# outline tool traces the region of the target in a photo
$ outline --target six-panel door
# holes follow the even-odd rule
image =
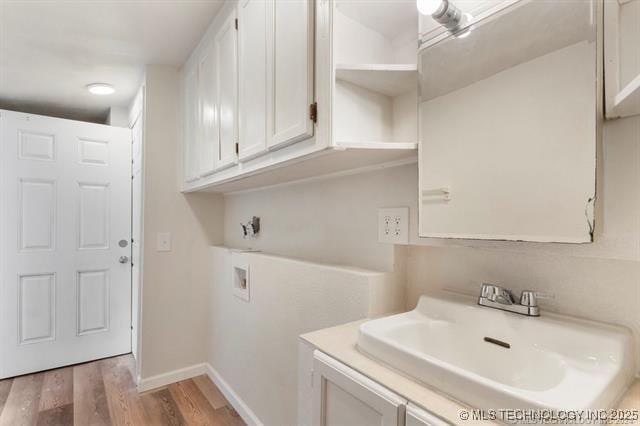
[[[127,129],[5,111],[0,111],[1,204],[0,211],[0,378],[18,375],[128,352],[131,348],[131,281],[130,254],[131,222],[131,131]]]

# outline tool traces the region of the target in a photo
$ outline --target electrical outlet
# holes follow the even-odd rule
[[[378,210],[378,242],[396,244],[403,244],[405,245],[409,243],[409,234],[408,230],[409,226],[409,207],[401,207],[397,208],[382,208]]]

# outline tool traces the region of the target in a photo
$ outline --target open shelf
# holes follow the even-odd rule
[[[640,114],[640,75],[638,75],[618,93],[615,97],[613,109],[613,115],[623,117]]]
[[[335,149],[359,149],[366,150],[364,149],[387,150],[417,150],[418,145],[414,142],[383,142],[359,141],[355,142],[351,141],[336,141]]]
[[[640,62],[638,62],[638,44],[640,40],[640,1],[619,0],[604,2],[604,73],[605,95],[605,108],[606,118],[612,119],[631,116],[640,114]]]
[[[336,79],[348,82],[358,86],[387,96],[394,97],[410,91],[417,91],[417,66],[413,64],[338,64],[336,67]]]
[[[373,142],[360,143],[346,142],[341,144],[298,158],[258,170],[254,173],[250,172],[243,172],[236,175],[230,174],[203,182],[196,187],[187,188],[186,192],[201,191],[225,193],[249,190],[296,182],[315,180],[337,176],[353,174],[405,164],[417,163],[417,143],[395,143]]]

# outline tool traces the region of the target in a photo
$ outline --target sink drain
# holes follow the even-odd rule
[[[509,349],[511,347],[509,343],[496,339],[489,337],[484,337],[483,341],[490,343]]]

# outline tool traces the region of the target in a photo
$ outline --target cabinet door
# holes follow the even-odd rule
[[[184,121],[184,150],[183,154],[184,160],[184,178],[187,183],[197,180],[199,178],[197,144],[198,144],[200,113],[198,94],[198,77],[197,68],[186,72],[184,84],[184,110],[185,114]]]
[[[313,426],[368,426],[372,425],[389,426],[404,426],[404,421],[406,400],[398,396],[359,373],[319,351],[314,351],[314,367]]]
[[[267,147],[266,138],[266,42],[267,12],[270,2],[263,0],[240,0],[238,8],[238,39],[239,73],[239,158],[243,160],[253,157],[265,151]]]
[[[216,61],[218,69],[217,76],[219,135],[219,149],[217,165],[218,169],[235,164],[237,157],[236,149],[237,135],[237,43],[236,18],[234,12],[226,21],[215,38]]]
[[[429,412],[410,403],[406,407],[406,426],[450,426],[451,424],[430,413]]]
[[[200,176],[206,176],[214,172],[217,155],[219,148],[219,134],[217,125],[216,108],[216,72],[214,64],[214,50],[212,45],[205,53],[198,64],[198,81],[200,104],[200,122],[201,120],[198,156],[199,172]]]
[[[314,27],[313,23],[314,1],[274,1],[270,3],[271,17],[267,31],[269,50],[267,54],[267,91],[269,123],[267,127],[269,148],[274,148],[308,138],[313,136],[314,127],[309,114],[310,106],[313,102]]]

